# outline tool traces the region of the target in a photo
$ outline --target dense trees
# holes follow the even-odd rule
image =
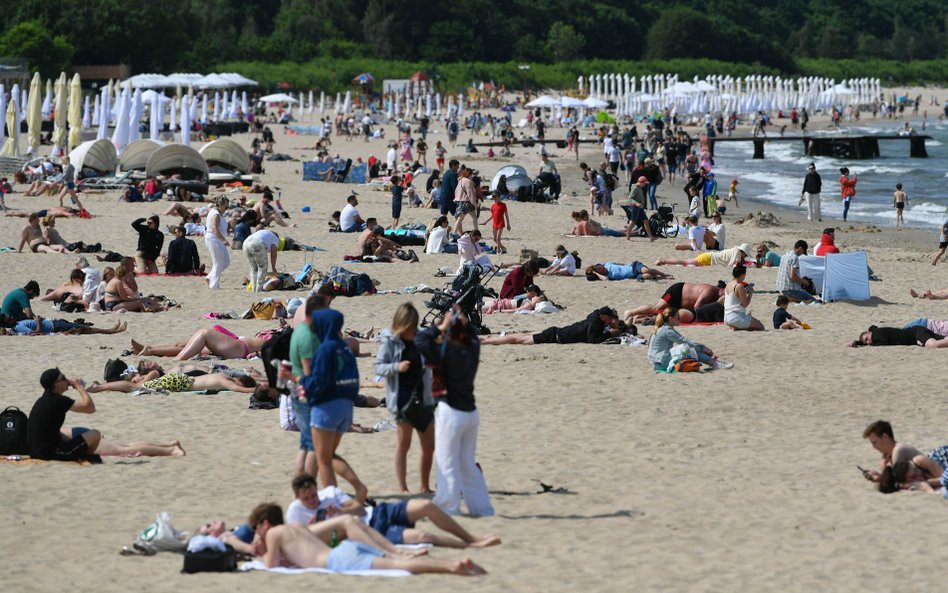
[[[0,20],[0,54],[26,56],[34,66],[51,75],[67,62],[78,64],[129,63],[135,72],[215,69],[218,64],[235,61],[296,62],[358,58],[433,64],[518,61],[552,65],[563,61],[701,58],[749,64],[785,72],[798,71],[801,59],[876,59],[905,60],[944,59],[947,49],[945,0],[741,0],[586,0],[454,0],[445,3],[426,0],[151,0],[144,2],[114,0],[4,0],[4,18]]]

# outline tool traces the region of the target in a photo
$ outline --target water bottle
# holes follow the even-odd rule
[[[278,364],[278,370],[288,372],[292,370],[292,363],[287,360],[282,360],[278,362],[274,361],[276,367]],[[276,386],[279,389],[284,389],[288,387],[289,380],[284,378],[280,378],[278,374]]]

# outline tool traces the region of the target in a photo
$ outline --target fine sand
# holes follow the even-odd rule
[[[884,281],[871,283],[872,301],[790,307],[813,331],[743,333],[716,326],[682,329],[736,365],[733,370],[678,375],[654,374],[643,346],[484,346],[476,388],[481,418],[478,453],[498,516],[461,522],[473,532],[502,535],[503,546],[469,552],[435,549],[435,558],[470,556],[492,573],[482,580],[430,576],[384,581],[323,575],[182,575],[180,555],[125,558],[117,553],[161,511],[169,511],[177,528],[190,530],[214,517],[236,526],[261,500],[288,504],[298,435],[280,431],[277,411],[248,411],[247,395],[94,395],[98,411],[90,417],[69,413],[66,424],[96,427],[109,437],[125,440],[181,440],[189,455],[183,458],[106,459],[104,466],[82,467],[73,464],[1,465],[4,504],[0,506],[0,570],[7,591],[184,591],[284,590],[416,591],[420,588],[505,591],[870,591],[930,589],[943,580],[934,567],[948,521],[943,499],[926,494],[879,495],[855,467],[875,468],[879,457],[861,437],[862,428],[877,417],[892,421],[898,438],[925,449],[948,442],[942,422],[945,351],[916,348],[851,349],[844,346],[870,324],[901,325],[916,317],[945,318],[945,303],[910,299],[909,288],[946,288],[945,265],[929,265],[938,237],[929,231],[801,222],[799,212],[779,211],[744,197],[725,220],[759,211],[774,212],[783,225],[775,228],[728,224],[728,246],[772,240],[783,254],[801,237],[814,244],[823,225],[837,226],[837,242],[844,250],[868,249],[871,267]],[[185,339],[197,328],[210,326],[202,313],[247,308],[254,298],[238,284],[249,268],[242,253],[234,252],[220,292],[209,292],[201,278],[141,278],[141,290],[178,299],[182,308],[159,314],[125,314],[129,330],[116,336],[5,337],[2,406],[15,405],[28,412],[40,391],[41,370],[57,365],[69,376],[100,380],[104,363],[127,348],[130,337],[152,344]],[[505,239],[511,254],[492,259],[511,263],[524,246],[549,257],[558,243],[579,251],[584,263],[644,261],[674,255],[671,240],[568,238],[570,211],[589,206],[575,160],[553,148],[566,187],[559,205],[508,203],[513,227]],[[324,271],[355,250],[355,235],[327,233],[329,214],[341,208],[352,186],[301,181],[300,162],[267,162],[263,182],[278,187],[295,224],[291,237],[328,249],[315,254],[315,267]],[[567,311],[546,316],[494,315],[485,320],[492,331],[536,330],[577,321],[602,304],[621,310],[656,301],[670,282],[597,282],[559,277],[537,281]],[[106,248],[133,254],[136,240],[130,220],[165,210],[169,204],[124,204],[111,193],[82,196],[93,220],[60,220],[58,228],[66,240],[101,241]],[[378,500],[398,500],[392,460],[395,432],[346,435],[340,449]],[[76,256],[1,253],[4,293],[35,278],[44,291],[66,279]],[[456,255],[424,256],[418,264],[347,265],[380,281],[381,291],[446,281],[433,275],[439,266],[457,266]],[[395,294],[336,300],[350,328],[386,327],[397,305],[409,299],[424,312],[424,297]],[[538,169],[536,150],[517,147],[512,161],[463,154],[464,134],[449,155],[480,170],[486,180],[507,161]],[[751,270],[747,279],[758,286],[750,311],[770,328],[775,270]],[[390,221],[389,193],[359,188],[361,215]],[[311,159],[313,137],[285,135],[274,125],[278,152]],[[347,143],[335,136],[331,151],[350,156],[385,155],[385,141]],[[728,277],[729,269],[665,267],[680,280],[713,282]],[[23,219],[0,217],[0,236],[14,248]],[[6,204],[16,209],[37,209],[55,201],[12,194]],[[239,334],[251,334],[276,323],[227,320],[224,325]],[[659,199],[686,207],[680,183],[660,188]],[[429,222],[435,211],[404,208],[401,222]],[[385,411],[356,409],[356,421],[369,425],[388,416]],[[306,255],[281,252],[279,266],[298,271]],[[409,484],[417,489],[417,442],[409,460]],[[115,314],[81,314],[101,327],[113,324]],[[599,162],[599,147],[584,144],[583,160]],[[541,481],[568,492],[538,494]],[[359,360],[363,376],[372,375],[372,358]],[[446,138],[440,122],[428,144]],[[56,315],[46,304],[35,304],[39,315]],[[196,240],[203,260],[210,264],[202,239]],[[824,199],[837,199],[829,179]],[[618,214],[603,222],[621,229]],[[249,135],[234,138],[249,147]]]

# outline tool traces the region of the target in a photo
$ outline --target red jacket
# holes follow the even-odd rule
[[[840,251],[835,245],[833,236],[825,233],[821,237],[820,245],[816,253],[817,256],[825,256],[826,254],[839,253]]]
[[[850,198],[856,195],[855,187],[857,183],[857,178],[854,176],[851,180],[846,175],[841,176],[839,181],[841,186],[841,195],[843,199]]]

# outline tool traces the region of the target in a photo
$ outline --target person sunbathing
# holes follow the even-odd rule
[[[852,347],[869,346],[918,346],[930,348],[948,348],[948,338],[942,335],[934,333],[926,327],[920,326],[914,326],[906,328],[880,327],[873,325],[860,334],[857,340],[851,342],[847,345]]]
[[[248,522],[255,533],[254,548],[257,555],[262,555],[267,567],[325,568],[334,572],[344,572],[374,569],[404,570],[414,573],[445,573],[471,576],[486,574],[485,570],[468,559],[455,561],[417,557],[418,552],[399,549],[352,516],[344,515],[309,526],[285,525],[281,506],[271,503],[264,503],[253,509]],[[333,536],[346,538],[337,546],[330,549],[329,541]]]
[[[89,325],[73,322],[63,319],[51,319],[41,318],[37,326],[37,319],[26,319],[17,321],[4,314],[0,313],[0,327],[8,329],[12,334],[23,335],[43,335],[55,333],[63,333],[80,335],[87,334],[112,334],[124,332],[127,328],[127,322],[118,322],[110,328],[96,328]]]
[[[179,440],[164,442],[139,441],[129,442],[112,439],[102,436],[94,454],[105,456],[135,458],[145,456],[149,457],[164,456],[185,456],[186,452],[183,448]],[[69,437],[73,429],[64,426],[61,430],[63,437]]]
[[[367,506],[336,487],[329,487],[319,491],[315,478],[305,473],[293,478],[292,485],[295,497],[287,508],[285,520],[289,524],[310,525],[329,517],[346,514],[356,517],[380,533],[393,544],[431,544],[436,546],[457,548],[486,547],[501,544],[501,539],[494,535],[475,536],[467,531],[451,517],[430,500],[416,499],[393,503],[379,503],[374,506]],[[415,529],[416,522],[427,518],[441,529],[455,536],[454,538]]]
[[[34,212],[30,211],[6,211],[5,216],[9,217],[28,218],[35,214],[41,218],[51,216],[58,218],[83,218],[82,210],[77,208],[69,207],[56,206],[46,209],[42,209]]]
[[[167,345],[146,345],[131,339],[131,352],[137,355],[148,356],[173,357],[179,360],[188,360],[198,355],[207,356],[218,356],[231,359],[254,357],[267,340],[263,338],[251,337],[239,337],[220,325],[216,324],[210,328],[201,328],[186,341],[181,341]]]
[[[211,373],[194,376],[180,372],[161,373],[158,377],[147,379],[148,373],[144,375],[134,371],[126,380],[106,382],[102,383],[95,381],[87,388],[90,393],[113,391],[129,393],[143,388],[176,393],[181,392],[210,390],[217,391],[232,391],[242,393],[255,393],[257,389],[257,384],[255,380],[248,376],[233,378],[223,373]]]
[[[595,220],[590,219],[588,212],[584,209],[577,212],[572,212],[572,217],[577,224],[573,228],[569,234],[577,236],[598,236],[621,237],[624,233],[604,226]]]
[[[590,281],[607,280],[639,279],[644,280],[675,279],[671,275],[663,272],[653,267],[652,268],[645,266],[641,261],[633,261],[632,263],[624,265],[613,262],[594,264],[587,267],[585,273],[586,279]]]
[[[496,336],[490,335],[481,337],[480,342],[485,345],[497,345],[518,344],[523,345],[546,344],[565,344],[580,343],[599,344],[618,334],[619,330],[619,322],[618,315],[614,309],[607,307],[603,307],[592,312],[583,320],[564,327],[550,327],[538,333],[518,333]]]
[[[700,254],[695,258],[686,259],[668,258],[660,258],[656,261],[656,265],[668,265],[695,266],[699,267],[710,266],[714,264],[732,267],[740,265],[750,257],[751,246],[746,243],[735,247],[718,251],[707,251]]]
[[[547,299],[541,289],[533,283],[524,288],[527,297],[518,301],[512,298],[485,298],[482,310],[483,314],[502,313],[515,313],[519,311],[523,311],[532,312],[538,303],[546,301]]]
[[[913,289],[910,289],[910,295],[914,298],[934,300],[948,300],[948,289],[945,289],[937,291],[927,290],[923,292],[919,292]]]
[[[708,284],[678,282],[668,287],[658,303],[654,305],[642,305],[626,312],[624,317],[639,315],[655,315],[669,307],[673,307],[677,309],[688,309],[694,311],[706,303],[716,302],[723,297],[723,292],[726,284],[720,280],[716,286]],[[688,323],[683,318],[682,323]]]
[[[64,302],[77,303],[81,304],[84,308],[88,308],[88,304],[83,298],[83,286],[85,279],[85,273],[80,269],[73,269],[70,273],[70,278],[58,288],[54,290],[50,290],[43,296],[38,299],[41,301]]]

